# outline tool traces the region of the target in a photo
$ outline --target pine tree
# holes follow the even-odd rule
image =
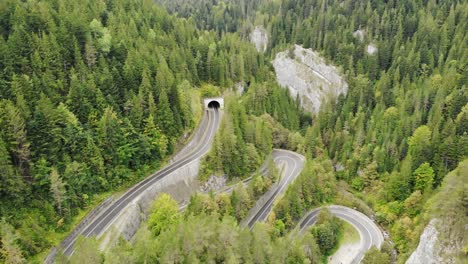
[[[60,177],[56,168],[52,168],[52,170],[50,176],[50,190],[56,206],[58,210],[59,214],[63,216],[62,208],[63,204],[66,199],[66,194],[65,183],[63,183],[61,178]]]
[[[417,128],[414,132],[412,136],[408,139],[409,151],[412,157],[413,161],[413,167],[417,167],[426,161],[429,161],[431,157],[431,148],[430,144],[431,140],[431,133],[430,128],[424,125]]]
[[[154,118],[151,113],[145,121],[146,124],[144,129],[144,133],[148,138],[151,145],[152,153],[158,157],[160,158],[164,158],[167,152],[168,146],[168,141],[166,136],[162,134],[158,127],[157,128],[154,122]]]
[[[16,175],[14,167],[11,162],[9,153],[6,148],[5,142],[0,138],[0,192],[2,197],[7,197],[16,203],[23,200],[22,194],[24,194],[24,183],[21,178]],[[6,205],[7,199],[0,201],[0,204]]]
[[[3,127],[9,142],[8,142],[12,151],[13,157],[13,162],[19,169],[20,174],[24,177],[26,181],[31,182],[32,180],[29,175],[30,151],[30,144],[27,138],[26,127],[25,121],[19,109],[11,102],[7,101],[4,105],[4,112],[2,117],[0,111],[0,116],[4,121]]]
[[[165,135],[170,135],[168,136],[173,137],[179,134],[180,132],[176,130],[175,124],[174,121],[174,115],[171,109],[167,95],[165,90],[162,90],[159,97],[159,101],[157,106],[157,110],[156,121],[158,127],[163,131]]]

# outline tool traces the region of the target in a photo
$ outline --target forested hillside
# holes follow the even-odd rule
[[[224,174],[231,180],[246,178],[265,160],[273,147],[290,149],[304,154],[308,160],[303,172],[276,205],[268,222],[256,226],[252,233],[237,226],[254,199],[268,188],[271,179],[257,177],[252,186],[229,196],[195,196],[186,214],[178,214],[176,202],[165,196],[158,199],[150,219],[140,231],[133,245],[123,242],[103,256],[98,251],[98,242],[85,240],[76,245],[85,255],[76,255],[72,262],[162,262],[166,260],[236,262],[320,262],[336,243],[335,221],[326,219],[304,237],[294,238],[288,232],[309,209],[333,202],[355,207],[367,214],[375,214],[375,220],[389,233],[391,242],[384,246],[384,261],[388,262],[395,248],[399,264],[404,262],[417,245],[420,234],[429,220],[423,213],[449,172],[468,156],[468,34],[468,2],[456,0],[381,1],[329,0],[154,0],[29,0],[1,0],[0,7],[0,208],[1,262],[23,263],[59,242],[82,215],[106,195],[124,189],[160,167],[202,117],[200,97],[223,93],[227,95],[225,117],[211,151],[203,162],[201,178]],[[295,45],[313,49],[341,70],[349,85],[348,94],[321,106],[321,111],[315,115],[304,113],[298,102],[276,83],[271,61],[278,53]],[[257,25],[263,25],[268,31],[269,41],[266,53],[259,53],[248,41],[250,31]],[[237,85],[244,87],[243,95],[235,95],[228,89]],[[467,175],[466,166],[460,166],[456,175]],[[157,215],[169,216],[158,225]],[[438,201],[436,206],[443,207],[445,201]]]
[[[313,141],[318,142],[310,153],[310,157],[318,157],[323,150],[333,160],[337,179],[348,182],[357,194],[376,210],[377,221],[387,228],[402,260],[415,246],[424,223],[419,216],[421,208],[448,172],[454,169],[468,154],[467,113],[468,91],[466,87],[468,79],[467,65],[468,55],[466,28],[468,24],[468,7],[466,3],[455,1],[439,2],[390,1],[386,3],[346,1],[283,1],[280,13],[272,18],[271,47],[292,42],[321,51],[323,55],[344,68],[350,85],[348,96],[323,109],[310,129],[320,136]],[[366,46],[370,43],[376,45],[379,51],[373,55],[366,52]],[[365,36],[362,41],[352,35],[358,29],[362,30]],[[317,146],[323,146],[321,151],[317,151]]]
[[[251,20],[256,18],[257,12],[268,1],[262,0],[199,0],[195,1],[179,0],[153,0],[165,7],[170,13],[177,14],[177,16],[187,18],[192,18],[199,29],[215,30],[219,33],[224,32],[237,32],[246,37],[250,29],[247,25],[252,25]]]
[[[76,215],[83,209],[95,205],[97,194],[112,192],[137,181],[159,167],[174,150],[179,138],[194,127],[201,116],[200,90],[196,87],[209,83],[219,86],[222,90],[244,80],[261,82],[272,77],[263,57],[249,44],[234,34],[219,35],[213,32],[201,31],[190,21],[174,18],[148,0],[84,1],[59,0],[29,1],[6,0],[0,2],[0,107],[0,217],[2,221],[2,260],[17,256],[30,257],[57,243],[76,220]]]
[[[225,115],[219,131],[215,137],[211,151],[205,159],[200,172],[200,178],[203,182],[210,175],[225,175],[231,180],[238,178],[242,179],[249,176],[261,166],[267,156],[271,154],[272,148],[281,148],[297,150],[303,139],[298,130],[307,127],[311,123],[310,115],[305,114],[296,101],[291,98],[287,89],[283,89],[273,82],[252,83],[248,91],[242,96],[227,96]]]
[[[171,1],[159,0],[180,16],[193,18],[198,24],[221,32],[240,31],[245,38],[255,25],[262,25],[269,30],[269,42],[266,55],[273,59],[276,53],[296,44],[318,51],[324,57],[342,68],[350,85],[348,95],[331,104],[324,106],[304,135],[304,147],[309,159],[314,159],[277,207],[276,216],[288,226],[292,227],[305,211],[320,204],[333,201],[368,209],[356,200],[342,199],[350,193],[339,191],[344,188],[361,198],[376,211],[376,220],[389,231],[399,256],[399,261],[404,261],[417,244],[420,233],[427,222],[420,215],[424,205],[441,183],[447,173],[455,168],[459,162],[468,156],[468,66],[467,29],[468,25],[468,4],[464,1],[363,1],[305,0],[251,1],[197,1],[196,9],[186,1]],[[348,184],[337,187],[328,179],[334,179]],[[233,20],[238,24],[232,27]]]

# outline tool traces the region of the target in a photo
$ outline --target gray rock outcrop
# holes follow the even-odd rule
[[[262,26],[256,26],[252,32],[250,36],[250,39],[251,41],[255,46],[258,52],[263,52],[267,49],[268,41],[268,35],[266,29]]]
[[[294,49],[289,50],[278,53],[272,63],[275,69],[277,80],[279,84],[288,88],[293,97],[299,96],[302,106],[307,110],[316,113],[320,110],[321,105],[332,98],[336,98],[339,94],[346,94],[348,90],[348,85],[338,72],[337,68],[328,64],[315,52],[310,49],[305,49],[299,45],[295,45]]]
[[[437,219],[433,219],[427,226],[421,236],[419,245],[416,250],[415,250],[405,264],[422,264],[443,263],[442,257],[438,255],[438,250],[436,250],[437,246],[437,240],[439,232],[437,231],[436,224],[440,221]]]

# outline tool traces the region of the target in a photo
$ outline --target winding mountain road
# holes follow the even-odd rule
[[[167,176],[182,167],[198,159],[204,155],[210,150],[210,146],[220,122],[221,112],[216,109],[207,109],[196,134],[200,135],[199,139],[195,136],[190,143],[177,154],[171,164],[151,175],[134,186],[127,191],[104,210],[91,220],[85,227],[80,230],[76,230],[63,241],[60,245],[65,255],[70,256],[74,251],[74,245],[79,235],[87,237],[96,236],[104,232],[116,217],[122,212],[124,208],[148,188],[161,179]],[[55,254],[51,254],[45,262],[49,263],[54,260]]]
[[[305,159],[303,156],[291,151],[275,149],[273,152],[273,157],[277,166],[285,165],[282,172],[282,178],[278,184],[273,186],[273,188],[259,199],[246,220],[244,222],[251,230],[255,223],[261,221],[265,221],[270,213],[274,202],[286,191],[287,187],[301,172],[304,166]],[[354,257],[352,263],[359,263],[362,259],[367,251],[373,246],[380,248],[384,240],[382,232],[376,224],[364,214],[353,209],[347,207],[336,205],[331,205],[326,207],[333,215],[349,223],[359,232],[361,240],[360,243],[360,249]],[[305,215],[298,225],[299,229],[301,233],[305,232],[308,227],[316,223],[321,207],[311,211]]]
[[[172,163],[138,183],[100,212],[81,228],[73,232],[59,245],[66,256],[73,255],[75,243],[79,235],[87,237],[101,235],[127,206],[147,189],[155,183],[179,169],[203,156],[210,150],[211,142],[220,123],[221,113],[215,109],[208,109],[205,114],[193,139],[172,159]],[[287,187],[301,172],[304,166],[305,158],[297,153],[285,150],[275,149],[272,154],[275,164],[282,169],[281,180],[259,199],[247,218],[243,223],[251,229],[257,221],[265,221],[272,210],[274,202],[286,191]],[[380,248],[383,241],[382,231],[364,214],[346,207],[333,205],[327,207],[332,214],[348,222],[357,229],[361,237],[361,248],[352,263],[359,263],[368,249],[373,246]],[[305,232],[308,226],[312,225],[316,222],[320,208],[308,212],[298,225],[301,232]],[[49,256],[44,263],[53,263],[56,251]],[[267,171],[264,165],[260,170],[262,174]],[[222,191],[229,191],[234,187],[232,186]]]
[[[359,233],[361,239],[360,244],[360,250],[356,254],[351,263],[359,263],[362,259],[367,250],[368,250],[373,246],[380,248],[384,240],[382,232],[374,222],[365,215],[358,211],[347,207],[336,205],[332,205],[326,207],[333,215],[351,224]],[[301,233],[305,232],[308,227],[316,223],[321,207],[308,212],[300,222],[298,226]]]
[[[284,164],[284,169],[278,184],[273,185],[272,189],[266,193],[259,199],[254,207],[249,214],[249,216],[244,222],[251,230],[257,221],[265,221],[270,213],[276,199],[282,195],[286,190],[288,185],[300,174],[304,166],[305,161],[305,157],[294,152],[280,149],[275,149],[272,154],[276,165],[279,167]]]

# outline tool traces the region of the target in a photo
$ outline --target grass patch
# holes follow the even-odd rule
[[[335,246],[330,252],[331,253],[327,255],[322,258],[323,263],[327,263],[328,261],[328,257],[333,256],[343,245],[358,243],[360,240],[360,236],[358,230],[355,229],[355,227],[347,222],[340,219],[342,226],[341,232],[340,233],[338,237],[338,241]]]
[[[356,228],[347,222],[343,221],[343,235],[339,241],[339,243],[338,243],[340,246],[344,244],[360,242],[360,237],[359,232],[355,229]]]

